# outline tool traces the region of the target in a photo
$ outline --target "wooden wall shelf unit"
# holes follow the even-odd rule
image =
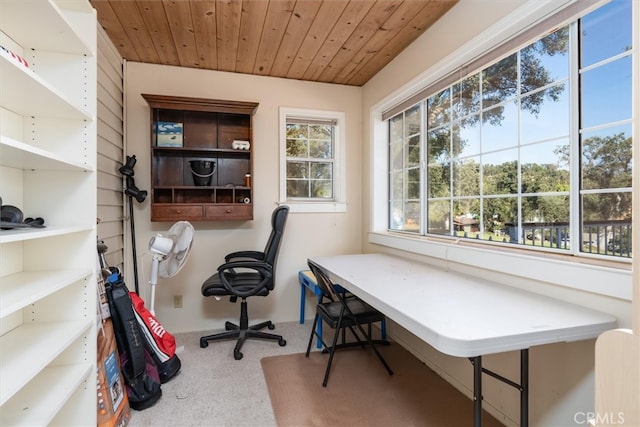
[[[222,100],[141,94],[150,106],[151,176],[151,221],[168,221],[187,220],[192,221],[253,220],[253,196],[251,183],[253,142],[252,133],[252,120],[259,103]]]

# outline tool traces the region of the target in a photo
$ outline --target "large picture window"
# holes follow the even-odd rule
[[[419,101],[388,119],[389,181],[389,229],[416,234],[449,236],[486,242],[510,244],[574,254],[590,254],[631,258],[632,122],[632,63],[631,0],[617,0],[609,3],[576,20],[534,39],[444,87],[439,87]]]

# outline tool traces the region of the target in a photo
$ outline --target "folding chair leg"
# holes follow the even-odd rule
[[[310,351],[314,336],[318,335],[316,331],[316,325],[319,319],[319,315],[320,314],[316,313],[314,320],[312,324],[312,329],[307,349],[305,355],[307,357],[309,357]],[[322,338],[318,337],[318,341]]]
[[[329,358],[325,372],[323,383],[323,387],[327,387],[328,380],[333,358],[335,353],[337,341],[340,334],[341,327],[342,323],[342,313],[339,318],[338,323],[335,329],[335,332],[333,340],[332,345],[329,351]]]
[[[362,325],[358,323],[356,326],[358,327],[360,331],[366,338],[369,344],[389,374],[389,375],[393,375],[393,372],[389,366],[376,347],[371,338],[365,331],[362,327]]]

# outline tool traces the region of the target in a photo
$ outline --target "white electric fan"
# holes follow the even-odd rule
[[[186,262],[191,248],[194,232],[193,226],[188,221],[179,221],[170,228],[165,236],[159,234],[151,238],[149,242],[149,249],[152,254],[152,265],[149,283],[151,288],[150,305],[149,310],[154,315],[155,292],[158,276],[164,278],[168,278],[172,277],[178,273]]]

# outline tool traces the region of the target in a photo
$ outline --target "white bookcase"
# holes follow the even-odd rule
[[[17,228],[0,231],[0,425],[96,425],[96,192],[96,35],[97,25],[95,12],[87,0],[0,0],[0,45],[27,60],[27,67],[5,52],[0,52],[0,194],[3,204],[18,206],[26,217],[44,217],[46,228]]]

